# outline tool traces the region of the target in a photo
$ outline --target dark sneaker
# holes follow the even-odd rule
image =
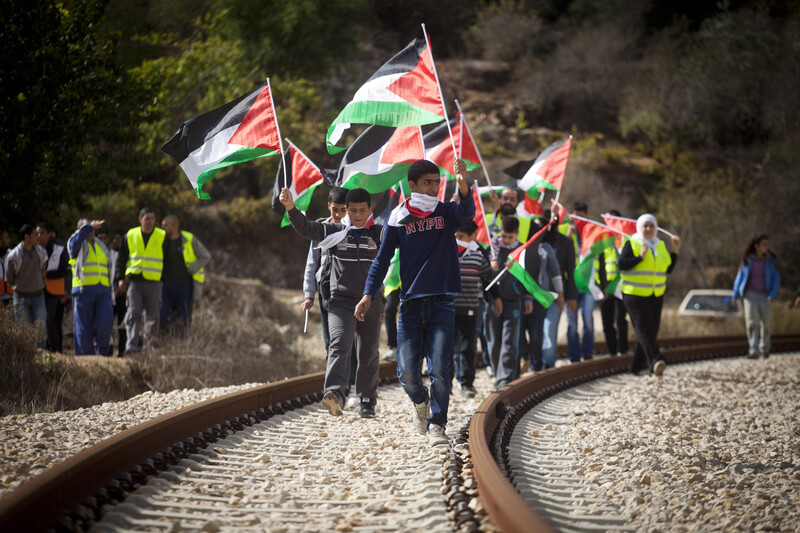
[[[343,401],[339,394],[334,391],[327,391],[324,395],[321,403],[324,408],[332,415],[337,416],[341,416],[342,414]]]
[[[662,360],[660,360],[655,363],[653,370],[653,373],[657,376],[661,376],[666,368],[666,363]]]
[[[751,353],[747,355],[748,360],[749,359],[757,359],[759,358],[759,354],[757,353]]]
[[[769,358],[770,355],[769,352],[766,352],[762,354],[763,358],[765,359]]]
[[[359,416],[362,418],[375,418],[375,400],[368,398],[361,398],[359,404]]]
[[[417,404],[413,402],[412,413],[412,421],[416,430],[421,434],[425,435],[427,431],[427,419],[429,415],[429,399],[424,402]]]
[[[428,430],[428,436],[429,444],[433,446],[441,445],[445,445],[449,442],[445,432],[445,428],[437,424],[431,424]]]
[[[461,391],[464,397],[467,398],[474,398],[476,395],[476,390],[471,386],[467,387],[462,387]]]

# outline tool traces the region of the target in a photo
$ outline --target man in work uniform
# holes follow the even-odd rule
[[[128,308],[125,319],[127,338],[125,354],[140,350],[143,344],[142,335],[142,320],[144,320],[144,337],[147,343],[151,343],[158,330],[162,285],[161,281],[164,257],[163,247],[166,235],[165,230],[155,227],[155,214],[152,208],[144,207],[139,211],[139,226],[129,230],[120,248],[116,268],[116,283],[121,290],[127,291],[127,302]]]
[[[164,267],[162,277],[162,305],[160,311],[160,320],[161,328],[174,327],[177,333],[182,333],[187,323],[191,321],[192,302],[200,297],[205,276],[204,267],[211,258],[207,249],[192,233],[180,230],[179,219],[174,215],[167,215],[161,223],[166,235],[164,246]]]
[[[512,216],[519,219],[519,234],[518,238],[521,243],[526,243],[531,234],[530,230],[532,218],[518,216],[517,209],[519,202],[519,197],[517,189],[512,187],[508,187],[502,191],[499,200],[494,191],[490,191],[490,198],[495,207],[495,213],[491,215],[487,213],[486,218],[488,229],[494,235],[498,234],[501,230],[502,218]]]
[[[47,251],[47,270],[45,276],[45,290],[44,294],[47,319],[46,323],[47,335],[46,344],[47,350],[59,353],[63,351],[63,321],[65,305],[69,298],[71,287],[70,257],[65,243],[57,237],[53,228],[48,222],[38,222],[36,229],[38,244]]]
[[[112,305],[111,262],[109,251],[101,240],[95,238],[95,230],[101,227],[104,221],[81,219],[78,223],[78,230],[69,238],[68,247],[72,269],[72,286],[74,325],[74,338],[75,355],[109,355],[111,334],[114,317]]]

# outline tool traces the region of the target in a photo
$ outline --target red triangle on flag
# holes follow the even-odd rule
[[[414,105],[443,117],[444,113],[433,68],[433,64],[429,46],[426,46],[420,55],[417,65],[410,71],[400,77],[387,87],[388,90]]]
[[[400,164],[414,162],[424,158],[424,149],[422,140],[421,129],[417,126],[411,127],[398,127],[392,135],[388,142],[384,151],[381,155],[380,163],[387,164]]]
[[[236,144],[244,146],[280,151],[281,146],[277,122],[271,97],[269,84],[267,84],[248,111],[231,138],[228,144]]]
[[[537,216],[543,216],[543,209],[541,204],[538,200],[530,198],[526,193],[524,196],[524,207],[526,211],[532,215]]]
[[[292,185],[297,195],[300,195],[308,189],[323,180],[323,176],[319,168],[310,161],[301,151],[290,145],[289,148],[291,155]]]

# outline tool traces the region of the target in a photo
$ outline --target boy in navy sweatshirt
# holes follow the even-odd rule
[[[423,159],[410,166],[407,179],[412,192],[410,199],[393,210],[385,230],[379,252],[369,272],[363,295],[355,310],[357,320],[364,320],[371,305],[373,297],[380,288],[396,248],[400,250],[401,303],[399,313],[397,359],[399,380],[413,403],[412,417],[417,432],[428,434],[431,445],[448,444],[445,430],[451,385],[450,360],[454,334],[455,312],[454,296],[461,292],[460,270],[455,231],[473,219],[475,207],[464,177],[466,166],[462,160],[456,160],[453,171],[457,178],[460,203],[438,201],[440,170],[434,163]],[[427,357],[430,381],[430,393],[422,382],[421,367],[422,357]]]

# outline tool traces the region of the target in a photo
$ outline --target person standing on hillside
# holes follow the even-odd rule
[[[355,384],[359,400],[359,413],[362,418],[374,418],[377,395],[379,358],[378,349],[379,345],[382,303],[365,316],[363,322],[358,322],[354,315],[358,299],[363,292],[366,279],[380,246],[383,226],[374,224],[369,193],[361,188],[351,189],[346,196],[347,214],[340,224],[309,221],[295,206],[290,190],[283,187],[279,200],[286,208],[290,222],[297,233],[308,239],[319,242],[320,249],[329,253],[331,298],[328,306],[330,343],[327,362],[322,405],[334,416],[341,416],[350,379],[351,353],[355,339],[358,359]]]
[[[637,342],[635,350],[632,371],[641,375],[649,372],[659,376],[663,374],[666,364],[661,355],[657,344],[657,340],[667,276],[675,268],[681,243],[679,236],[672,236],[672,253],[668,252],[665,243],[657,237],[657,222],[652,214],[643,214],[637,220],[637,231],[625,243],[619,257],[623,299],[636,331]]]
[[[78,229],[68,240],[68,247],[72,269],[72,285],[74,328],[74,341],[75,355],[111,355],[110,342],[114,316],[112,304],[113,298],[111,275],[112,264],[110,254],[104,243],[95,237],[95,233],[105,221],[81,219],[78,223]]]
[[[40,321],[43,328],[46,320],[46,311],[44,297],[45,284],[44,280],[47,264],[47,253],[45,249],[38,245],[38,239],[33,224],[25,224],[20,228],[19,235],[20,243],[7,254],[5,260],[5,279],[13,288],[13,302],[16,320],[26,320],[32,324]]]
[[[0,232],[0,305],[6,306],[10,305],[13,299],[13,289],[10,283],[6,282],[5,277],[5,260],[11,247],[11,240],[9,232],[3,228]]]
[[[378,314],[383,305],[372,306],[373,300],[382,284],[396,248],[400,250],[401,303],[399,313],[397,363],[398,378],[413,404],[412,414],[415,428],[422,434],[428,434],[430,445],[448,444],[445,432],[451,387],[450,360],[454,334],[455,314],[454,296],[462,290],[455,232],[474,218],[475,206],[464,176],[467,167],[462,160],[455,160],[454,169],[458,185],[460,203],[439,201],[440,168],[429,160],[419,160],[408,168],[408,182],[412,192],[411,197],[392,211],[377,258],[370,269],[363,295],[355,310],[356,319],[363,322],[378,306]],[[430,381],[430,393],[423,383],[421,373],[422,359],[427,358]]]
[[[150,344],[158,333],[160,312],[164,255],[163,247],[166,235],[165,231],[155,226],[156,219],[154,210],[144,206],[139,213],[140,226],[130,229],[121,245],[116,266],[117,287],[127,294],[127,311],[125,319],[127,338],[125,354],[141,350],[141,346]],[[142,321],[144,321],[144,336],[142,336]]]
[[[760,355],[767,359],[771,348],[771,308],[780,287],[780,277],[775,266],[776,257],[769,249],[769,240],[767,234],[757,234],[750,240],[742,256],[740,266],[734,282],[733,293],[734,305],[738,305],[739,300],[743,301],[744,312],[749,348],[748,358],[755,359]]]
[[[48,256],[47,269],[45,277],[45,290],[44,294],[47,317],[46,321],[47,337],[46,344],[47,350],[59,353],[63,351],[63,321],[65,305],[69,298],[72,277],[70,272],[69,255],[66,244],[56,237],[56,232],[48,222],[39,222],[36,227],[38,244],[46,250]]]
[[[202,292],[202,285],[205,279],[205,266],[211,259],[210,253],[198,238],[190,232],[181,230],[178,216],[168,214],[161,223],[166,235],[163,246],[164,252],[164,266],[162,276],[162,303],[160,311],[160,326],[163,331],[172,326],[175,333],[183,334],[186,326],[191,320],[191,315],[193,298],[199,298]]]

